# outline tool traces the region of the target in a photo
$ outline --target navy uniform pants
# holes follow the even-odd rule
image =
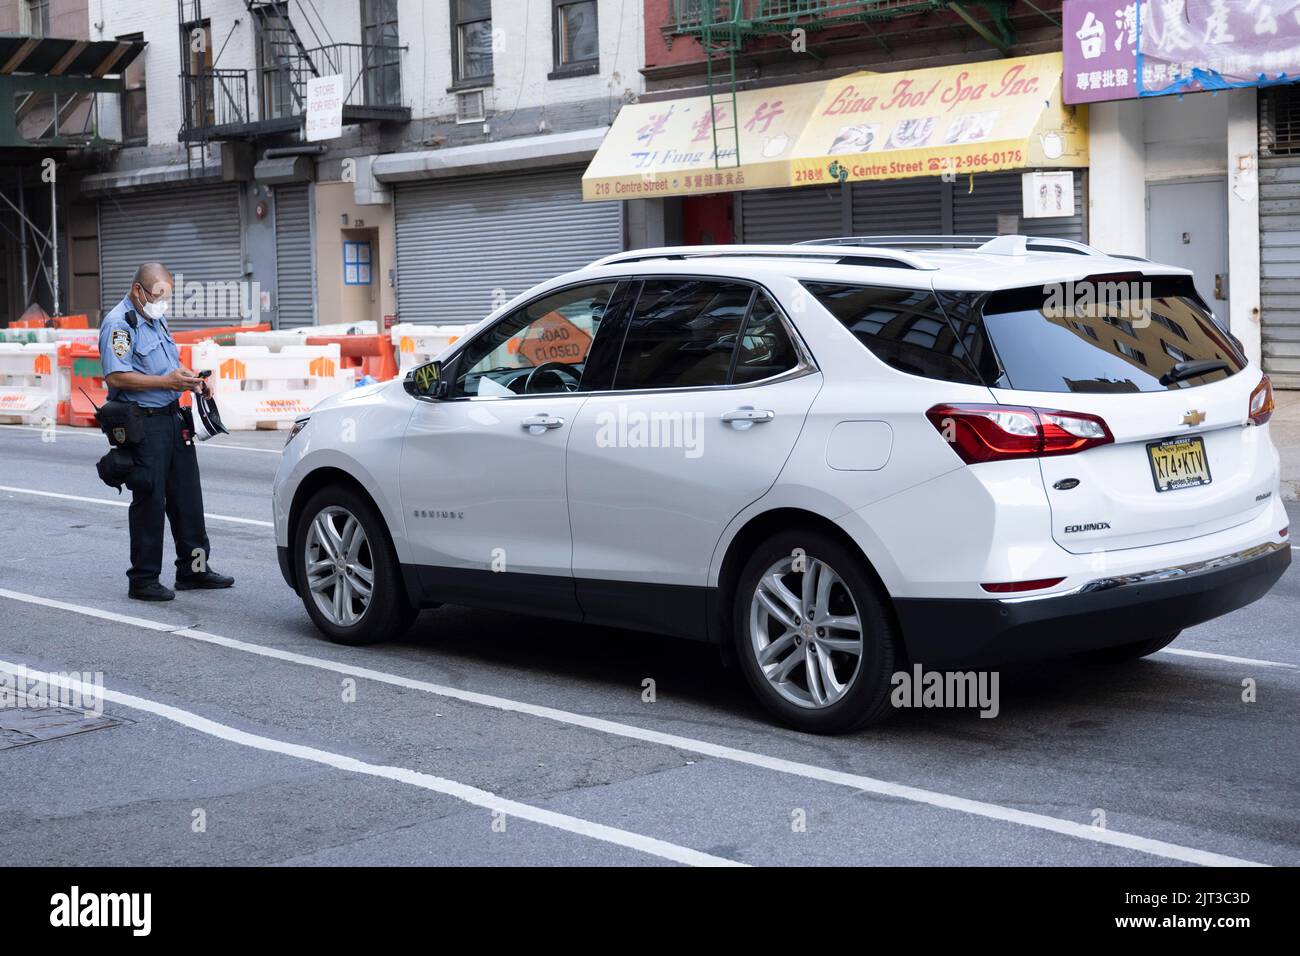
[[[164,517],[170,525],[176,552],[176,572],[181,578],[206,570],[209,552],[209,542],[206,531],[196,449],[182,439],[183,420],[174,405],[171,412],[144,417],[144,438],[133,450],[135,468],[127,485],[134,495],[129,514],[131,568],[127,575],[132,583],[142,584],[159,580],[162,564]]]

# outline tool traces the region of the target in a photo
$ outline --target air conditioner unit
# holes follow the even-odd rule
[[[485,90],[481,89],[461,91],[456,94],[456,101],[457,111],[456,120],[459,124],[480,123],[486,119]]]

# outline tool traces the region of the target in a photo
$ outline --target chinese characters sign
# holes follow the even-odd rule
[[[1065,74],[1064,91],[1067,104],[1260,85],[1291,81],[1300,69],[1300,0],[1142,0],[1065,0],[1063,22]]]
[[[1066,103],[1082,103],[1137,97],[1136,55],[1137,49],[1137,3],[1123,0],[1066,0],[1063,10],[1064,70],[1063,90]]]
[[[1063,167],[1087,165],[1086,109],[1077,116],[1062,108],[1060,97],[1061,56],[1049,54],[898,73],[846,77],[828,82],[819,104],[801,133],[792,165],[794,184],[872,180],[983,172],[1040,166]]]
[[[608,200],[727,191],[787,185],[789,163],[803,122],[814,109],[822,90],[822,84],[799,84],[737,93],[734,110],[731,95],[704,96],[623,106],[583,179],[585,200]]]
[[[739,92],[733,119],[730,97],[707,97],[624,106],[583,177],[584,200],[605,200],[963,173],[1046,166],[1060,168],[1087,165],[1086,110],[1066,110],[1060,101],[1062,56],[1045,55],[889,74],[858,73],[824,82]]]

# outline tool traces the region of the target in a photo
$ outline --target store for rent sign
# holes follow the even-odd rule
[[[312,77],[307,80],[307,105],[305,123],[305,137],[309,142],[336,138],[342,135],[342,111],[344,96],[343,76],[335,75],[322,77]]]
[[[1290,82],[1300,70],[1300,0],[1124,0],[1066,0],[1063,11],[1064,101],[1072,104]]]

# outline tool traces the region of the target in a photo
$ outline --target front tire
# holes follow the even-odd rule
[[[315,493],[306,504],[297,525],[293,547],[296,577],[303,603],[314,624],[331,642],[355,646],[371,644],[398,637],[407,630],[418,614],[405,593],[397,558],[380,515],[369,501],[349,488],[331,485]]]
[[[756,550],[740,574],[733,600],[732,612],[734,649],[747,682],[765,709],[785,725],[806,732],[828,734],[848,732],[890,716],[891,677],[901,656],[897,632],[884,595],[867,571],[862,558],[830,536],[821,533],[789,531],[775,535]]]

